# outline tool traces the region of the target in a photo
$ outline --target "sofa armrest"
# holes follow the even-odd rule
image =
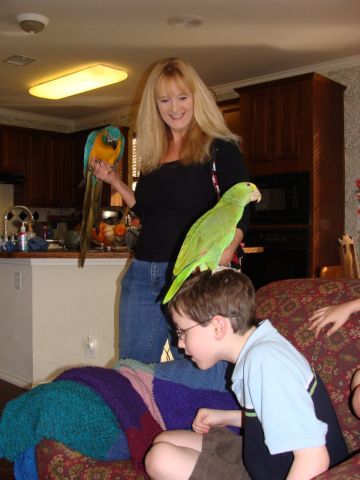
[[[347,460],[335,467],[313,478],[313,480],[330,480],[360,479],[360,451],[355,455],[354,455]]]

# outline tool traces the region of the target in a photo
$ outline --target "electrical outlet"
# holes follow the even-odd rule
[[[21,272],[15,272],[14,279],[14,288],[17,290],[21,290],[22,288],[22,279]]]
[[[95,358],[97,355],[97,341],[95,337],[93,335],[89,334],[88,334],[85,341],[85,357],[88,358]]]

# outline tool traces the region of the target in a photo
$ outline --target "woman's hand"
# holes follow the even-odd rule
[[[90,158],[90,169],[95,177],[111,185],[112,189],[118,192],[121,196],[123,200],[129,208],[133,208],[135,204],[135,196],[133,190],[129,187],[120,179],[111,165],[97,158]]]
[[[340,305],[329,306],[322,308],[318,309],[308,320],[313,323],[309,326],[309,330],[315,330],[315,337],[317,338],[322,328],[329,324],[332,324],[332,327],[327,331],[326,335],[329,336],[336,332],[340,328],[344,325],[351,315],[353,313],[360,309],[360,298],[352,301],[347,302]]]
[[[106,162],[96,158],[90,158],[90,168],[95,177],[111,185],[115,182],[118,178],[112,166]]]
[[[223,252],[219,262],[219,265],[223,266],[227,266],[230,265],[237,248],[241,243],[242,247],[243,245],[241,242],[243,238],[243,233],[241,229],[237,228],[234,237],[232,241],[229,245]]]

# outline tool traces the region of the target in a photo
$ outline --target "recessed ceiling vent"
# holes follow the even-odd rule
[[[16,54],[12,56],[4,60],[3,59],[3,63],[14,64],[12,65],[21,66],[25,66],[36,61],[36,59],[31,57]]]
[[[202,17],[195,15],[179,15],[175,16],[169,17],[168,22],[169,25],[178,28],[192,28],[201,26],[204,22],[204,20]]]

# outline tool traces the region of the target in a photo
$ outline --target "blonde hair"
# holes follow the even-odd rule
[[[226,125],[220,110],[217,105],[213,95],[191,65],[178,58],[170,58],[158,62],[153,68],[146,82],[139,108],[136,125],[137,137],[137,150],[141,163],[141,173],[146,174],[158,168],[160,161],[167,152],[171,136],[170,130],[161,117],[156,102],[160,87],[166,85],[170,81],[175,81],[176,85],[185,92],[193,95],[194,114],[193,119],[186,136],[183,142],[180,161],[185,165],[192,164],[205,163],[210,157],[210,146],[214,138],[219,138],[229,141],[239,142],[238,136],[231,132]]]

